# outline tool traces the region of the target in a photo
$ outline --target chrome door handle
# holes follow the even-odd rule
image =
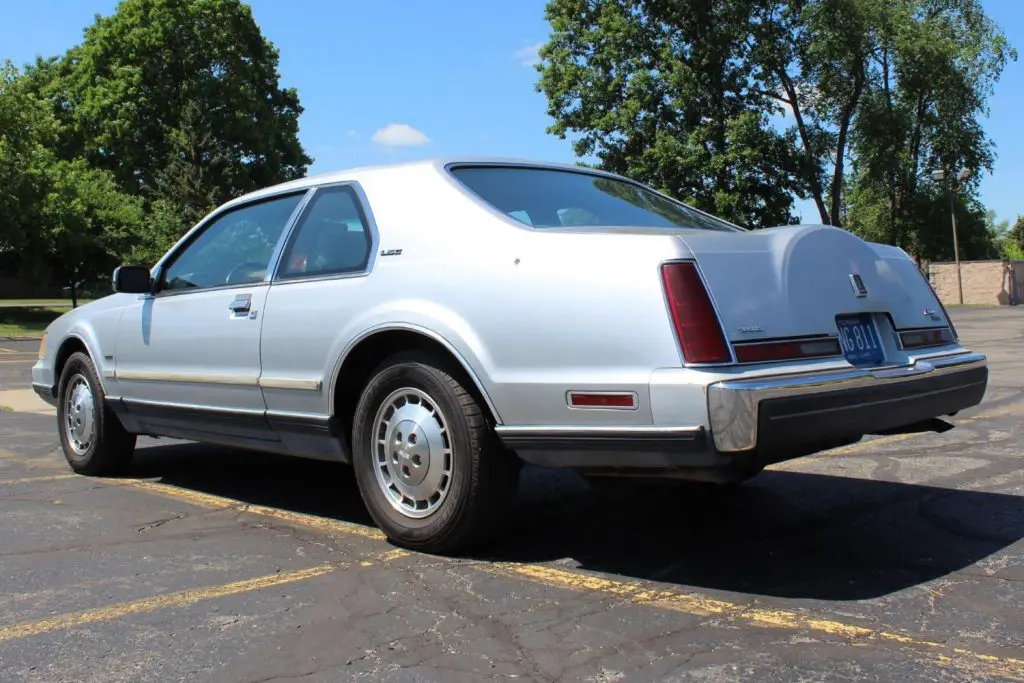
[[[251,306],[251,295],[238,295],[229,305],[229,309],[236,313],[244,313],[249,311]]]

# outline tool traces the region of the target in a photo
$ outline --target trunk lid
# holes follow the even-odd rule
[[[731,341],[752,341],[810,335],[837,334],[836,315],[863,313],[889,314],[896,328],[941,327],[947,325],[939,304],[917,267],[897,248],[867,242],[842,229],[829,226],[801,225],[734,233],[706,231],[688,231],[677,233],[696,259],[721,318],[727,338]],[[860,293],[854,276],[858,276],[864,288]]]

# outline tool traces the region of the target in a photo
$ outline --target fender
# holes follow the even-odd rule
[[[345,361],[358,344],[372,335],[388,331],[407,331],[421,334],[437,342],[447,349],[460,364],[477,388],[498,424],[502,424],[501,416],[488,392],[489,379],[486,373],[478,372],[477,367],[483,369],[485,354],[478,351],[460,335],[452,335],[459,343],[454,343],[448,336],[422,324],[399,320],[392,320],[377,323],[365,328],[360,332],[350,338],[335,362],[330,375],[325,383],[325,387],[329,401],[330,414],[334,413],[335,382]],[[456,332],[448,325],[437,325],[448,328],[451,332]]]

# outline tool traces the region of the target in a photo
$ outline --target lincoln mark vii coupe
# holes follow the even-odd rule
[[[193,227],[154,267],[122,266],[113,275],[113,294],[73,310],[50,325],[32,375],[35,391],[57,408],[59,439],[72,470],[97,477],[123,471],[141,435],[163,436],[350,463],[371,517],[396,545],[450,553],[494,534],[513,499],[522,462],[575,469],[587,476],[655,477],[723,483],[746,480],[772,463],[855,442],[866,435],[923,429],[981,401],[989,378],[985,356],[962,347],[948,315],[913,261],[901,249],[867,242],[837,227],[805,224],[747,231],[620,176],[576,166],[491,159],[441,159],[350,170],[295,180],[231,200]]]

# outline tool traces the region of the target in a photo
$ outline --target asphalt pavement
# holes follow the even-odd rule
[[[54,412],[25,398],[36,343],[0,342],[0,407],[0,447],[0,680],[21,681],[571,681],[1024,681],[1024,452],[1024,310],[965,308],[951,311],[961,336],[991,360],[990,388],[982,405],[951,419],[958,427],[946,433],[883,437],[775,466],[735,491],[595,489],[571,473],[527,467],[505,537],[469,558],[443,558],[398,550],[384,540],[361,504],[351,471],[344,466],[146,438],[128,477],[95,480],[71,474],[58,450]]]

